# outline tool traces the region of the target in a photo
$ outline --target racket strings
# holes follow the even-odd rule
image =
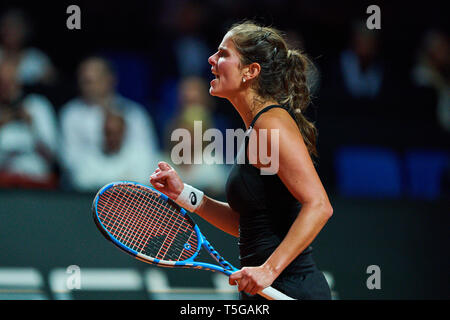
[[[113,220],[110,223],[112,233],[116,236],[120,235],[122,240],[128,245],[134,245],[133,249],[142,248],[146,238],[145,239],[146,232],[150,231],[151,236],[157,237],[162,235],[162,231],[165,226],[163,225],[164,221],[158,216],[156,217],[157,221],[155,219],[149,220],[147,216],[139,216],[133,213],[145,212],[146,210],[145,206],[143,206],[144,201],[140,201],[132,194],[127,194],[127,198],[116,192],[116,194],[110,194],[109,200],[113,199],[114,203],[107,203],[115,210],[114,213],[120,212],[117,210],[121,210],[124,212],[119,216],[112,216]],[[155,222],[159,223],[158,228],[149,229],[148,225],[155,225]],[[136,205],[133,207],[129,205],[130,201]],[[121,225],[121,228],[116,228],[116,226]],[[115,204],[119,198],[119,204]]]
[[[104,210],[100,210],[100,214],[104,219],[103,223],[107,226],[109,230],[116,238],[120,238],[121,241],[135,249],[139,248],[140,242],[144,241],[143,226],[145,225],[136,225],[137,220],[135,216],[129,214],[129,206],[127,206],[128,198],[120,195],[120,194],[109,192],[106,196],[99,199],[100,206],[104,203],[104,209],[108,208],[111,211],[105,212],[109,215],[106,215]]]
[[[107,190],[99,197],[98,206],[98,216],[105,228],[119,241],[138,252],[157,259],[171,261],[186,260],[196,252],[198,243],[197,235],[191,223],[186,219],[172,206],[157,194],[135,186],[119,186]]]
[[[125,210],[125,214],[120,217],[117,221],[117,225],[125,225],[124,221],[128,223],[128,232],[123,232],[124,227],[119,230],[114,229],[115,225],[113,223],[112,233],[116,236],[120,235],[126,244],[141,252],[143,251],[146,238],[141,236],[143,231],[148,233],[148,227],[149,223],[155,226],[155,221],[150,221],[145,218],[143,222],[141,217],[138,225],[136,225],[136,219],[130,214],[134,210]],[[156,217],[157,228],[152,229],[149,236],[153,236],[151,244],[152,248],[158,248],[157,258],[164,258],[164,255],[167,251],[168,244],[174,241],[172,236],[171,238],[171,230],[167,230],[169,223],[169,219],[164,219],[160,216]],[[143,201],[135,202],[138,205],[137,212],[146,211],[142,206]],[[155,207],[161,209],[155,211],[162,211],[160,210],[168,207],[156,203]],[[169,237],[161,237],[164,229],[168,232]],[[121,208],[130,209],[130,206],[124,206],[122,201],[119,204]],[[179,225],[176,220],[172,227]],[[136,201],[135,195],[130,199]],[[154,196],[152,200],[156,200]],[[116,198],[114,202],[118,201]],[[123,196],[121,200],[124,200]],[[128,201],[124,202],[128,204]],[[166,242],[167,239],[169,243]]]

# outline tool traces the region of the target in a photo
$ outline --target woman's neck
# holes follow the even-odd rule
[[[256,94],[252,92],[253,93],[239,95],[229,100],[233,105],[240,115],[247,129],[250,125],[252,121],[259,111],[266,107],[270,105],[278,104],[275,100],[268,100],[266,101],[260,97]]]

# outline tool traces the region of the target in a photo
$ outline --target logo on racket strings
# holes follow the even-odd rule
[[[189,196],[190,201],[192,205],[196,205],[197,202],[197,198],[194,192],[191,192]]]

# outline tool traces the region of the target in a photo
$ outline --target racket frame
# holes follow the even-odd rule
[[[238,270],[220,255],[201,232],[198,226],[189,215],[187,211],[165,195],[154,188],[136,182],[126,181],[118,181],[107,184],[98,191],[94,199],[92,206],[92,212],[95,223],[106,239],[112,242],[118,247],[135,258],[142,261],[164,267],[179,267],[200,269],[217,272],[221,272],[228,276]],[[127,185],[150,190],[151,192],[155,193],[161,198],[175,207],[184,218],[187,219],[192,226],[197,236],[198,242],[196,250],[194,254],[186,260],[178,261],[172,261],[154,258],[141,253],[125,245],[120,241],[106,229],[98,215],[97,207],[100,196],[108,190],[116,186],[121,186],[119,185],[127,186]],[[195,259],[199,254],[202,248],[203,247],[220,266],[204,262],[195,261]]]

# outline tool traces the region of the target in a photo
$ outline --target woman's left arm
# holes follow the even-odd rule
[[[255,294],[272,283],[279,275],[315,238],[332,214],[333,210],[325,190],[316,171],[303,139],[295,122],[283,115],[271,113],[272,117],[263,115],[257,121],[256,133],[260,128],[268,129],[268,148],[275,142],[270,140],[277,136],[270,134],[271,129],[279,130],[278,140],[278,176],[290,192],[302,205],[299,214],[281,243],[264,264],[258,267],[246,267],[230,276],[230,285],[239,282],[239,291],[244,291],[250,294]]]

